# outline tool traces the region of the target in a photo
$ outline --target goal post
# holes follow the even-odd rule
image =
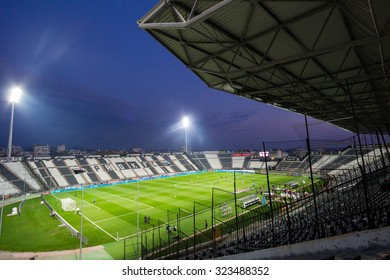
[[[64,211],[75,211],[76,209],[76,204],[75,200],[74,200],[70,198],[63,198],[65,199],[61,199],[61,206]]]

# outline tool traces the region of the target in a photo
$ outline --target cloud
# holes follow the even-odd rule
[[[209,127],[214,128],[225,128],[230,126],[245,125],[246,122],[251,122],[256,114],[257,110],[249,110],[245,111],[240,111],[218,112],[213,112],[204,116],[204,122],[208,124]]]

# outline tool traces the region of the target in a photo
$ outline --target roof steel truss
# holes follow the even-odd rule
[[[171,51],[210,87],[311,116],[326,121],[338,119],[337,125],[352,131],[359,130],[365,132],[388,128],[390,121],[390,96],[389,92],[390,56],[390,1],[379,0],[310,0],[306,1],[278,0],[161,0],[152,10],[139,21],[139,27],[144,29]],[[351,115],[355,118],[356,122],[350,120]]]

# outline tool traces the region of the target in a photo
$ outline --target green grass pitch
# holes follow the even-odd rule
[[[75,200],[78,208],[82,209],[84,216],[82,223],[83,227],[83,235],[88,238],[88,246],[92,246],[116,242],[136,236],[138,226],[138,232],[150,232],[160,225],[167,224],[180,226],[181,231],[188,235],[193,234],[193,210],[197,213],[196,228],[202,230],[206,219],[211,226],[211,214],[210,207],[214,196],[214,206],[226,204],[231,205],[234,201],[234,174],[222,172],[207,172],[188,175],[171,177],[162,179],[148,180],[133,183],[121,184],[95,188],[85,188],[83,192],[79,190],[45,195],[46,199],[55,210],[70,224],[76,229],[80,230],[81,218],[73,211],[62,211],[60,199],[69,197]],[[73,249],[79,247],[79,240],[71,236],[68,230],[60,226],[60,222],[56,218],[51,218],[48,208],[40,202],[40,198],[26,200],[20,216],[7,216],[15,205],[7,205],[4,210],[2,233],[0,241],[0,251],[45,251]],[[235,184],[237,192],[237,200],[255,193],[262,197],[260,193],[267,191],[266,174],[244,174],[240,172],[236,172]],[[279,186],[293,180],[301,183],[302,178],[283,175],[271,174],[270,179],[271,185]],[[151,218],[149,224],[144,221],[145,215]]]

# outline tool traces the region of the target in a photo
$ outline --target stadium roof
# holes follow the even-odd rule
[[[147,31],[187,66],[192,71],[210,87],[216,89],[307,115],[336,125],[354,132],[373,132],[379,129],[388,132],[390,121],[390,95],[389,91],[390,65],[390,0],[384,0],[196,0],[160,0],[138,23],[139,27]]]

